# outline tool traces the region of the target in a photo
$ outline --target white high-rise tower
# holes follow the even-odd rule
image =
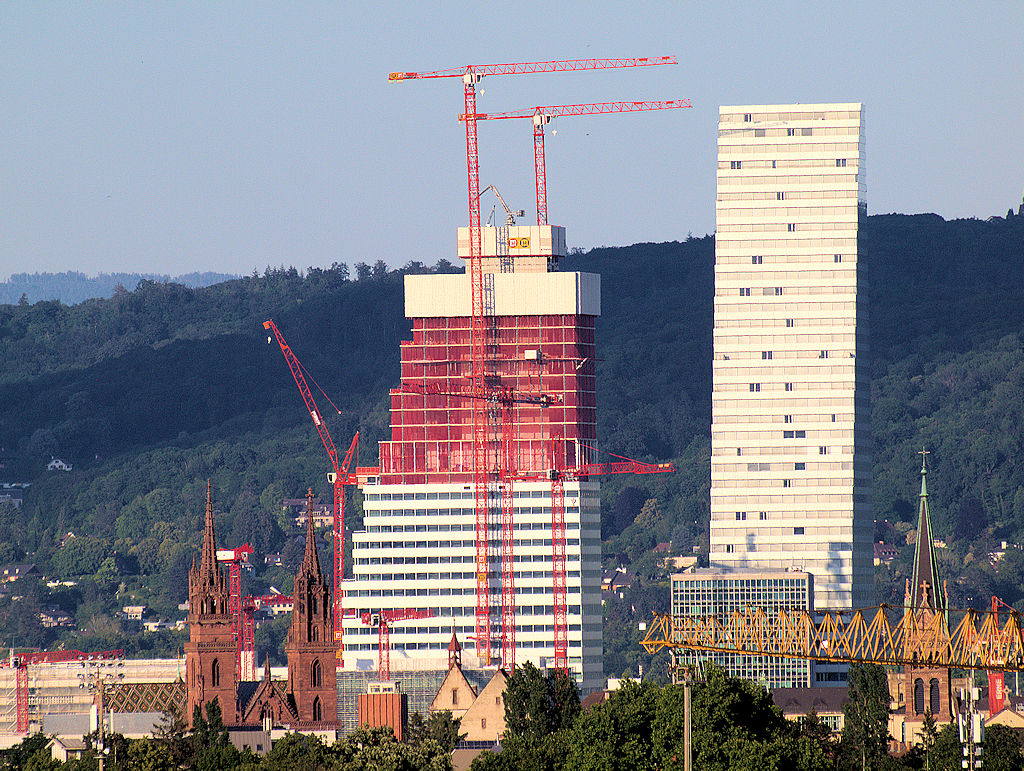
[[[710,555],[712,567],[774,571],[800,569],[813,574],[813,605],[817,608],[862,607],[872,603],[871,444],[865,277],[858,227],[866,212],[863,109],[859,103],[721,107],[720,111],[717,174]]]

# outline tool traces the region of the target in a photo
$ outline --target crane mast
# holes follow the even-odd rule
[[[251,635],[247,634],[246,615],[244,611],[241,590],[241,571],[243,562],[248,562],[249,555],[254,552],[250,544],[246,543],[234,549],[219,549],[215,555],[219,562],[227,563],[229,567],[229,592],[228,611],[232,618],[232,633],[236,646],[236,671],[246,679],[255,679],[255,663],[253,647],[249,642]],[[251,617],[247,626],[251,627]]]
[[[339,463],[337,450],[306,381],[301,364],[286,342],[273,320],[264,321],[264,329],[271,331],[276,339],[332,464],[333,472],[330,479],[333,487],[333,513],[334,517],[333,540],[333,634],[337,649],[338,664],[342,664],[343,646],[343,597],[342,582],[344,571],[344,531],[345,525],[344,502],[344,485],[356,484],[356,477],[350,472],[358,446],[359,432],[356,433],[341,463]]]
[[[393,623],[409,620],[434,617],[433,609],[387,609],[376,613],[364,612],[360,616],[362,623],[369,626],[378,626],[378,682],[390,682],[390,628]]]

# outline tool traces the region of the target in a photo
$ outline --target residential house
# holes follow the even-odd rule
[[[63,763],[82,758],[87,748],[84,738],[54,737],[47,746],[51,753],[51,759]]]
[[[798,687],[796,688],[776,688],[771,691],[772,698],[787,719],[797,721],[805,719],[813,712],[835,735],[841,733],[843,726],[843,706],[849,699],[847,688],[821,687]]]
[[[874,543],[874,565],[878,566],[883,564],[887,564],[899,556],[899,550],[896,546],[880,542]]]
[[[141,622],[147,611],[147,606],[143,605],[135,605],[133,606],[124,606],[122,610],[123,616],[126,620]]]
[[[9,564],[3,567],[0,576],[4,582],[13,582],[27,576],[38,577],[42,576],[35,564],[23,563]]]
[[[624,567],[616,567],[618,568],[605,570],[602,576],[602,591],[607,593],[616,594],[622,599],[625,591],[630,588],[635,578],[635,574]]]
[[[76,625],[75,620],[72,616],[57,607],[52,606],[40,612],[39,616],[42,626],[46,628],[75,628]]]
[[[311,510],[314,526],[319,527],[332,526],[334,520],[331,506],[323,502],[321,498],[314,498],[312,503]],[[283,499],[282,504],[283,508],[289,513],[297,527],[305,527],[307,515],[307,503],[305,498],[299,499]]]

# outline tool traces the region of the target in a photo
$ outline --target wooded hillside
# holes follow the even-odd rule
[[[338,445],[362,430],[362,462],[372,462],[387,425],[387,390],[398,382],[398,343],[410,335],[402,304],[402,274],[428,270],[415,263],[395,272],[382,264],[307,270],[281,269],[200,289],[143,280],[136,290],[68,307],[56,301],[0,306],[0,481],[33,483],[21,507],[0,503],[0,562],[30,559],[49,576],[93,575],[117,553],[132,559],[108,564],[107,584],[131,593],[141,573],[147,588],[138,596],[168,613],[181,601],[185,567],[198,538],[206,478],[213,479],[219,533],[226,544],[248,541],[264,553],[288,550],[289,536],[274,499],[300,496],[309,485],[326,496],[327,460],[276,345],[269,345],[261,323],[272,316],[304,364],[342,411],[328,421]],[[929,484],[936,532],[950,543],[942,554],[954,604],[984,604],[993,591],[1012,604],[1024,600],[1024,557],[1014,548],[994,564],[989,557],[1001,544],[1024,542],[1024,466],[1021,462],[1024,398],[1024,216],[946,222],[934,215],[880,215],[866,220],[875,455],[874,498],[879,537],[903,544],[913,521],[921,445],[932,450]],[[713,236],[679,242],[596,249],[564,260],[564,269],[602,273],[604,313],[597,327],[599,430],[601,449],[645,460],[675,460],[677,475],[610,479],[602,486],[605,556],[629,562],[640,578],[622,602],[608,604],[609,675],[638,662],[634,618],[667,601],[663,575],[650,551],[657,543],[670,541],[675,554],[706,546],[708,512]],[[879,572],[880,599],[892,600],[902,589],[906,561]],[[87,620],[110,632],[100,586]],[[74,464],[72,473],[43,471],[52,455]],[[286,566],[277,574],[256,576],[258,586],[288,580]],[[0,614],[9,634],[16,632],[13,605]],[[54,631],[30,629],[25,637],[52,642]],[[81,545],[60,547],[70,530]]]

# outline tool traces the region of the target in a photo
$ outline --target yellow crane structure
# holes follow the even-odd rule
[[[934,667],[1012,671],[1024,671],[1024,646],[1019,613],[1011,610],[951,610],[937,613],[909,606],[882,605],[856,610],[771,610],[750,606],[725,618],[717,616],[674,616],[656,613],[641,644],[651,655],[664,649],[795,658],[838,663],[873,663],[889,666]]]
[[[852,610],[769,609],[750,605],[727,614],[693,616],[656,614],[641,645],[652,655],[664,649],[805,659],[828,663],[868,663],[916,668],[977,669],[993,671],[1024,671],[1024,645],[1019,614],[1014,608],[994,602],[987,611],[948,609],[945,583],[940,581],[934,547],[926,481],[928,450],[922,450],[921,486],[912,582],[908,579],[903,606],[882,605]]]

